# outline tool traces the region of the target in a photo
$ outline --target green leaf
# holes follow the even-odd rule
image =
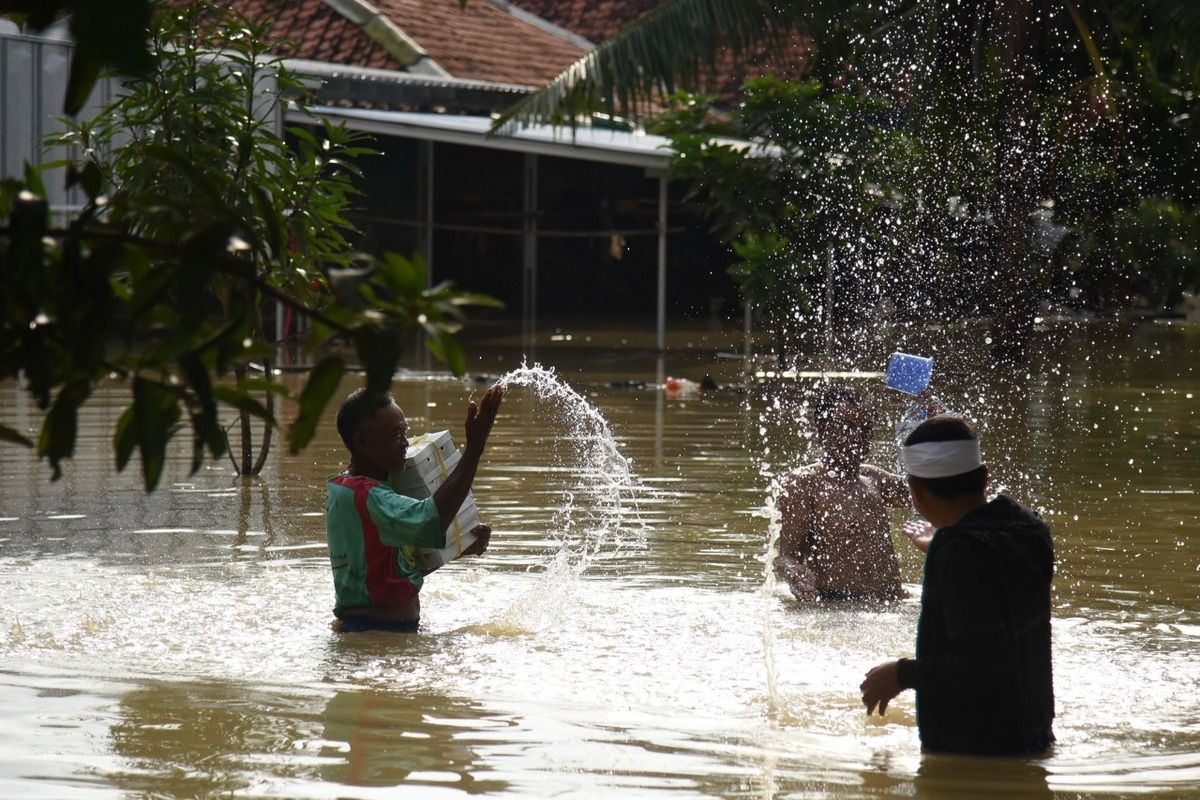
[[[457,376],[464,375],[466,368],[465,355],[461,347],[453,336],[443,332],[439,332],[435,335],[430,335],[427,339],[427,349],[440,361],[447,365],[453,374]]]
[[[460,291],[455,293],[450,299],[450,303],[455,306],[469,306],[490,308],[497,309],[503,309],[507,307],[504,302],[496,298],[486,294]]]
[[[181,415],[178,394],[162,384],[137,376],[134,380],[134,417],[131,423],[142,459],[144,485],[147,492],[153,491],[159,483],[165,463],[167,445],[174,434],[176,425]]]
[[[389,288],[401,297],[414,297],[426,290],[428,281],[424,261],[419,255],[415,255],[410,259],[394,252],[386,252],[383,257],[381,271],[386,277]]]
[[[276,258],[287,251],[288,244],[284,232],[284,227],[277,209],[270,193],[265,186],[256,185],[252,187],[257,206],[258,214],[266,226],[267,242]]]
[[[99,2],[72,2],[71,31],[77,44],[77,50],[87,51],[99,63],[109,63],[125,75],[141,74],[152,66],[153,60],[147,50],[147,39],[151,16],[151,0],[110,0]]]
[[[214,457],[219,457],[224,451],[226,438],[219,424],[211,378],[207,366],[195,351],[183,355],[179,360],[179,364],[193,392],[198,410],[191,415],[195,436],[206,444]]]
[[[74,116],[84,106],[93,89],[101,70],[102,62],[99,54],[89,48],[75,47],[72,54],[70,70],[63,108],[65,115]]]
[[[114,449],[117,471],[121,473],[127,465],[137,445],[136,433],[134,421],[136,415],[135,408],[131,405],[122,414],[118,421],[114,434]]]
[[[835,9],[838,4],[820,0],[795,0],[781,3],[776,0],[665,0],[572,64],[543,89],[529,95],[499,115],[489,133],[505,135],[539,121],[576,126],[576,115],[619,109],[636,119],[656,96],[671,95],[678,87],[693,85],[725,49],[737,56],[761,45],[782,55],[786,34],[808,23],[820,31],[824,5]]]
[[[14,429],[6,425],[0,424],[0,441],[3,441],[23,446],[31,449],[35,445],[31,440]]]
[[[47,194],[41,175],[41,171],[38,167],[26,162],[24,168],[25,181],[28,191],[36,195],[41,198],[45,198]]]
[[[91,393],[87,380],[75,380],[63,386],[59,391],[50,410],[44,420],[37,447],[38,455],[49,458],[53,471],[53,480],[59,479],[62,474],[60,462],[72,456],[77,434],[77,415],[78,409]]]
[[[293,395],[289,388],[284,384],[262,378],[246,378],[241,385],[244,391],[257,391],[270,392],[286,399],[292,399]]]
[[[90,200],[95,200],[102,192],[104,180],[102,172],[96,162],[89,160],[79,173],[79,182]]]
[[[339,384],[345,372],[345,365],[341,358],[336,356],[327,356],[314,367],[299,397],[299,412],[289,431],[289,449],[294,455],[310,442],[314,435],[322,413]]]
[[[214,397],[221,402],[259,418],[273,425],[275,424],[275,419],[262,402],[239,389],[220,385],[213,390]]]

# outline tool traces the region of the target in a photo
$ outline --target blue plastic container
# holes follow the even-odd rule
[[[895,352],[888,359],[886,375],[886,385],[890,388],[912,395],[916,395],[925,390],[930,384],[933,368],[933,359],[903,353]]]

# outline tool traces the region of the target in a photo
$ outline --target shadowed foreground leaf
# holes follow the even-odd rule
[[[322,413],[336,389],[345,371],[345,365],[339,357],[329,355],[314,367],[299,397],[299,412],[289,431],[289,448],[291,453],[296,454],[311,441]]]

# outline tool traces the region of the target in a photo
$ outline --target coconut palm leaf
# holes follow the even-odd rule
[[[669,95],[679,87],[692,87],[725,48],[737,56],[762,46],[778,53],[788,35],[810,23],[820,24],[831,10],[851,3],[823,0],[666,0],[567,68],[548,85],[507,110],[495,123],[493,131],[508,132],[533,122],[550,121],[574,125],[576,116],[600,110],[619,111],[635,118],[653,97]]]
[[[682,88],[692,88],[724,49],[741,56],[763,46],[778,52],[790,33],[802,31],[814,40],[813,46],[828,64],[838,64],[855,50],[888,49],[888,40],[904,35],[896,29],[908,28],[916,34],[906,43],[935,63],[934,73],[953,80],[979,80],[996,34],[996,21],[1014,13],[1032,13],[1026,4],[1009,0],[986,0],[949,4],[936,0],[896,0],[879,4],[857,0],[666,0],[562,72],[547,86],[501,114],[492,131],[509,133],[524,125],[546,121],[574,126],[578,118],[597,110],[619,111],[636,119],[652,100]],[[1160,57],[1178,60],[1185,70],[1200,70],[1200,3],[1195,0],[1041,0],[1038,19],[1055,18],[1069,21],[1096,80],[1105,80],[1104,62],[1124,46],[1150,47]],[[1045,66],[1063,57],[1045,58]]]
[[[1193,72],[1200,70],[1200,4],[1194,0],[1102,0],[1101,6],[1112,21],[1112,25],[1120,35],[1154,51],[1157,56],[1178,58],[1184,71]]]

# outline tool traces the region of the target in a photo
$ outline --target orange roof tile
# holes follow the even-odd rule
[[[574,43],[522,20],[486,0],[473,0],[463,9],[457,0],[377,0],[376,5],[427,51],[430,57],[455,77],[504,82],[537,86],[546,83],[587,52]]]
[[[372,4],[416,42],[452,77],[536,86],[543,85],[586,52],[566,38],[524,20],[488,0],[471,0],[464,9],[457,0],[373,0]],[[269,35],[281,43],[280,53],[294,57],[373,68],[400,69],[399,63],[360,29],[320,0],[221,0],[222,4],[235,9],[254,19],[274,19]]]
[[[351,65],[385,69],[400,69],[400,64],[368,36],[353,22],[347,19],[320,0],[218,0],[220,4],[233,9],[256,21],[274,20],[267,36],[276,43],[279,54],[291,57]]]

